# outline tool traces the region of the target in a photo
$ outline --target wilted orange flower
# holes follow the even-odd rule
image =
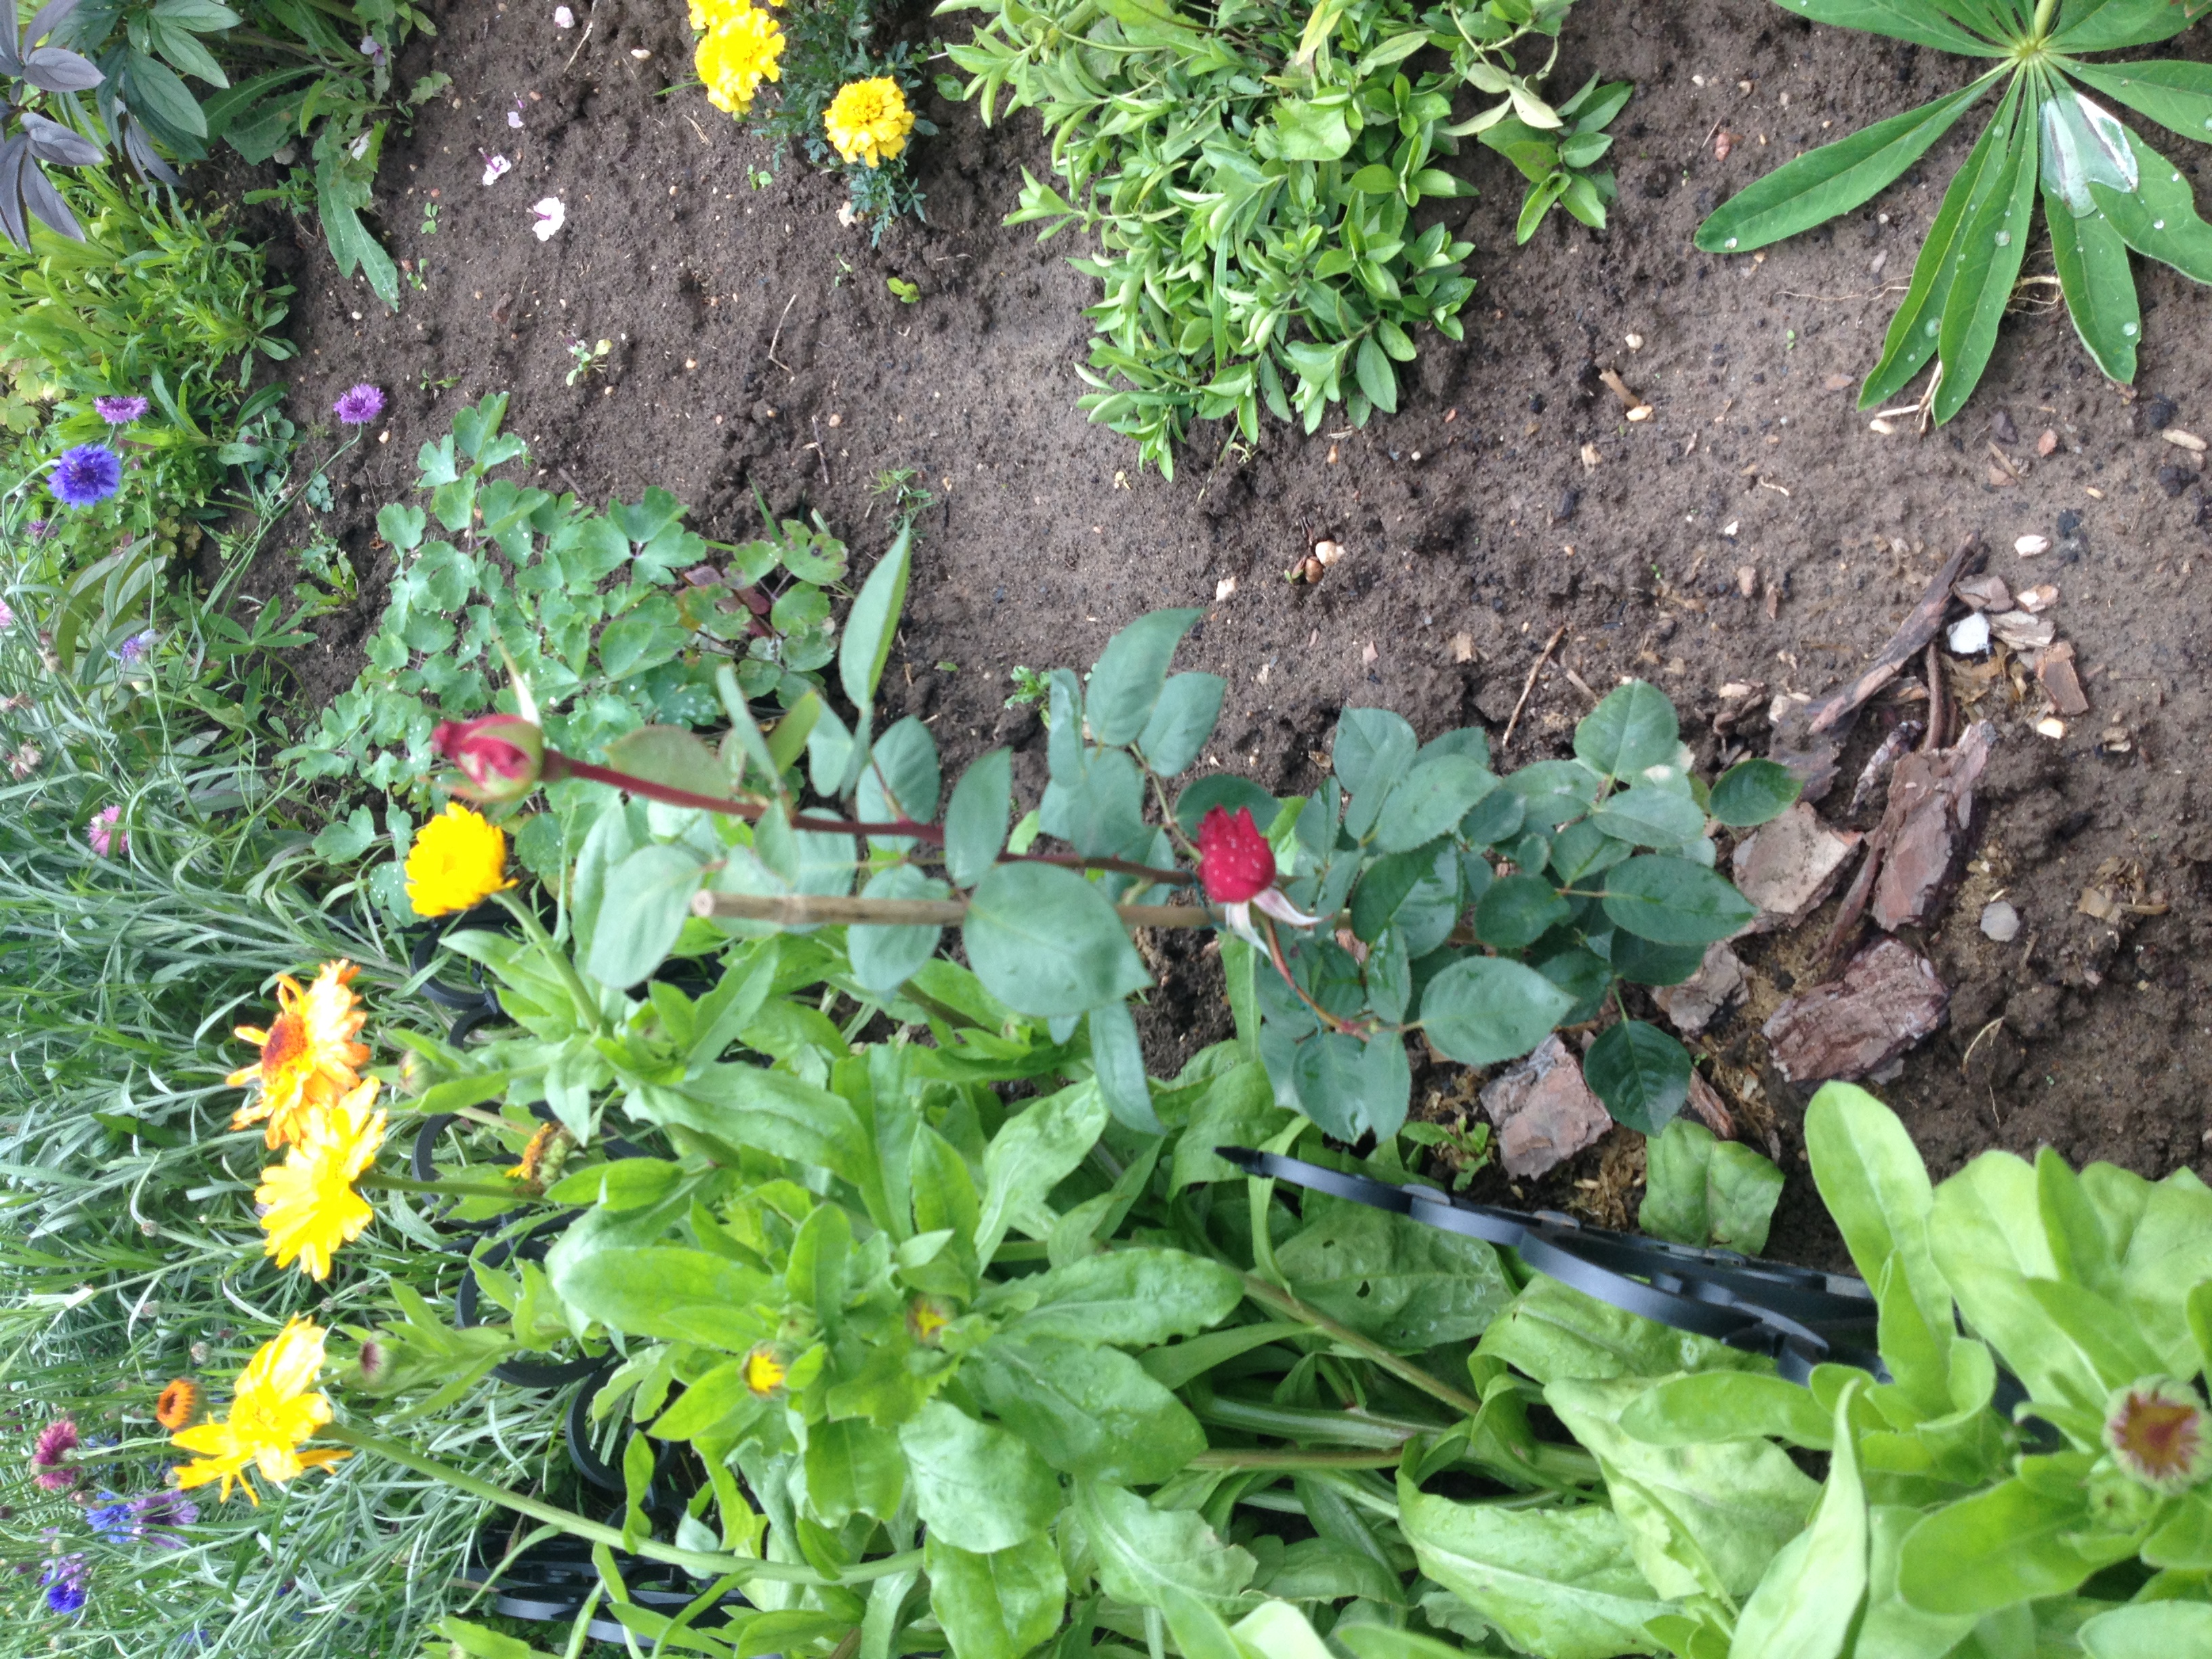
[[[360,1084],[358,1070],[371,1056],[368,1046],[355,1040],[368,1017],[349,987],[359,969],[346,961],[326,963],[311,985],[304,988],[290,975],[278,976],[279,1013],[269,1029],[239,1026],[236,1036],[261,1046],[258,1060],[227,1078],[233,1085],[258,1083],[258,1093],[234,1115],[230,1127],[240,1130],[266,1119],[265,1144],[271,1148],[300,1139],[307,1110],[331,1103]]]
[[[197,1384],[188,1379],[178,1378],[171,1381],[161,1391],[158,1398],[155,1413],[157,1422],[164,1429],[173,1432],[187,1426],[197,1414],[200,1395]]]

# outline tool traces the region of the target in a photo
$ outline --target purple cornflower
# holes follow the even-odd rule
[[[199,1513],[196,1504],[179,1492],[161,1491],[145,1493],[129,1501],[132,1521],[132,1535],[162,1549],[179,1548],[183,1541],[172,1529],[196,1522]]]
[[[85,1581],[88,1572],[86,1558],[79,1553],[56,1559],[47,1565],[41,1578],[46,1604],[51,1612],[65,1615],[76,1613],[86,1605]]]
[[[131,424],[146,415],[150,406],[148,398],[139,395],[95,398],[94,409],[103,421],[112,427],[120,427]]]
[[[66,506],[75,509],[88,507],[113,496],[120,489],[122,469],[119,459],[102,443],[79,446],[64,453],[55,464],[50,487],[54,495]]]
[[[113,654],[118,665],[126,670],[138,666],[150,653],[156,641],[156,635],[150,629],[128,637],[115,650]]]
[[[11,609],[3,600],[0,600],[0,631],[14,627],[15,617]]]
[[[52,1421],[41,1431],[35,1440],[32,1460],[34,1468],[49,1468],[59,1467],[80,1443],[79,1433],[72,1418],[64,1416]]]
[[[351,387],[337,400],[333,406],[333,411],[340,423],[351,426],[363,426],[375,420],[385,408],[385,396],[374,384],[362,383]]]
[[[27,527],[27,534],[33,544],[42,542],[53,533],[54,526],[51,521],[42,519],[37,519],[30,521]]]

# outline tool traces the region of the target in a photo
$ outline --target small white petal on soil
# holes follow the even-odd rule
[[[2039,534],[2032,533],[2022,535],[2015,539],[2014,547],[2016,554],[2024,557],[2039,556],[2050,550],[2051,544],[2050,538]]]
[[[531,210],[533,216],[533,232],[539,240],[547,241],[562,228],[565,222],[565,204],[558,197],[547,197],[534,204]]]

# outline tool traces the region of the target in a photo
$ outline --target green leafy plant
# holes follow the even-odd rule
[[[2047,1148],[2033,1162],[1990,1151],[1934,1186],[1896,1115],[1860,1089],[1832,1084],[1814,1097],[1806,1119],[1807,1146],[1819,1189],[1877,1304],[1881,1374],[1826,1362],[1798,1383],[1776,1375],[1768,1362],[1620,1313],[1549,1279],[1534,1279],[1482,1336],[1474,1365],[1498,1365],[1485,1398],[1540,1400],[1601,1468],[1607,1501],[1518,1514],[1401,1490],[1403,1524],[1422,1565],[1519,1648],[1547,1659],[1590,1659],[1662,1650],[1688,1659],[1789,1653],[1863,1659],[2065,1651],[2113,1659],[2195,1651],[2212,1638],[2212,1459],[2200,1384],[2212,1352],[2212,1193],[2185,1168],[2156,1183],[2103,1163],[2075,1171]],[[1819,1485],[1798,1465],[1826,1458]]]
[[[2027,256],[2039,192],[2059,287],[2081,341],[2101,371],[2123,384],[2134,379],[2142,317],[2128,257],[2130,249],[2212,283],[2212,231],[2198,216],[2185,174],[2088,95],[2096,92],[2197,143],[2212,142],[2212,69],[2179,60],[2093,63],[2085,57],[2170,40],[2205,11],[2197,0],[1777,0],[1793,13],[1994,63],[1961,89],[1794,160],[1736,194],[1699,226],[1696,245],[1709,252],[1750,252],[1860,206],[1898,178],[1988,94],[1999,93],[1996,111],[1944,194],[1876,364],[1861,388],[1862,408],[1895,398],[1932,359],[1936,369],[1919,403],[1941,423],[1962,408],[1984,371]]]
[[[1702,1124],[1678,1116],[1646,1146],[1646,1192],[1638,1215],[1638,1226],[1652,1236],[1692,1246],[1716,1245],[1755,1255],[1765,1249],[1771,1217],[1784,1185],[1782,1174],[1772,1163],[1741,1142],[1719,1139]]]
[[[571,386],[600,369],[605,360],[612,350],[612,342],[603,337],[595,343],[588,343],[580,337],[572,337],[565,343],[570,360],[570,366],[563,382]]]
[[[457,414],[453,434],[422,446],[417,462],[426,506],[386,505],[376,522],[398,565],[362,678],[324,709],[316,729],[282,757],[305,777],[349,776],[416,799],[437,720],[465,718],[491,708],[494,684],[511,661],[549,709],[548,728],[578,754],[594,755],[614,737],[645,723],[701,724],[716,714],[715,667],[732,665],[744,696],[798,701],[834,653],[831,598],[846,574],[847,549],[818,524],[771,523],[768,538],[734,544],[712,544],[684,527],[684,507],[662,489],[602,511],[494,473],[527,464],[525,441],[501,430],[507,399],[498,394]]]
[[[1617,197],[1617,185],[1610,169],[1598,171],[1597,163],[1609,152],[1613,140],[1603,130],[1626,104],[1633,88],[1625,82],[1601,85],[1594,76],[1573,96],[1559,105],[1556,113],[1564,125],[1546,129],[1510,113],[1481,131],[1480,143],[1509,159],[1530,181],[1516,227],[1516,242],[1525,245],[1554,204],[1561,205],[1577,220],[1596,229],[1605,228],[1607,207]]]
[[[1235,774],[1210,774],[1170,794],[1210,739],[1225,690],[1219,676],[1168,672],[1197,610],[1155,611],[1118,633],[1085,678],[1063,668],[1048,676],[1049,779],[1034,825],[1069,851],[1010,850],[1011,754],[999,749],[975,761],[946,798],[934,736],[914,717],[875,731],[874,696],[900,616],[911,556],[902,538],[868,575],[839,643],[839,681],[859,725],[810,696],[764,736],[731,682],[722,687],[732,732],[719,753],[680,730],[646,727],[609,744],[603,769],[545,751],[546,779],[592,778],[681,807],[714,809],[702,822],[668,819],[644,842],[611,843],[600,876],[623,958],[598,963],[603,976],[627,986],[647,975],[702,916],[733,929],[850,922],[855,978],[886,994],[934,957],[945,924],[958,923],[965,959],[993,996],[1068,1041],[1084,1030],[1106,1102],[1123,1124],[1158,1132],[1128,997],[1152,983],[1127,927],[1222,925],[1231,998],[1250,1016],[1275,1097],[1342,1141],[1395,1134],[1407,1118],[1412,1081],[1405,1041],[1416,1031],[1449,1059],[1483,1066],[1525,1056],[1560,1025],[1607,1021],[1583,1064],[1589,1085],[1620,1121],[1656,1134],[1686,1101],[1691,1060],[1671,1035],[1626,1012],[1620,984],[1674,984],[1696,971],[1706,946],[1741,929],[1755,910],[1715,868],[1714,827],[1763,823],[1796,799],[1797,783],[1772,762],[1743,762],[1709,789],[1692,776],[1672,704],[1651,685],[1631,681],[1610,694],[1577,728],[1574,758],[1539,762],[1499,778],[1480,729],[1449,732],[1423,745],[1405,720],[1379,708],[1346,708],[1334,739],[1334,775],[1310,797],[1279,800]],[[796,765],[802,751],[824,812],[802,806]],[[536,774],[505,774],[495,799],[528,794]],[[1159,902],[1197,884],[1212,908]]]
[[[1423,327],[1460,339],[1459,313],[1474,287],[1461,268],[1470,248],[1438,223],[1417,230],[1413,216],[1422,202],[1472,193],[1442,162],[1464,137],[1510,119],[1551,133],[1569,125],[1535,91],[1551,62],[1522,73],[1514,52],[1555,40],[1570,0],[1509,0],[1420,9],[1407,0],[1328,0],[1307,12],[1231,0],[1201,16],[1156,0],[1049,0],[1043,5],[951,0],[940,9],[987,13],[970,41],[949,47],[988,122],[1005,94],[1007,111],[1038,109],[1064,192],[1027,174],[1013,223],[1040,222],[1044,238],[1071,224],[1097,237],[1097,253],[1071,262],[1103,285],[1082,404],[1094,418],[1138,441],[1141,459],[1167,472],[1191,420],[1233,417],[1246,442],[1258,440],[1261,407],[1312,432],[1339,402],[1355,427],[1399,405],[1399,366],[1413,361]],[[1452,101],[1462,85],[1501,101],[1455,124]],[[1601,146],[1593,127],[1565,141],[1575,156],[1594,161]],[[1601,213],[1606,189],[1591,175],[1571,205]],[[1413,71],[1412,59],[1434,48],[1448,63]]]

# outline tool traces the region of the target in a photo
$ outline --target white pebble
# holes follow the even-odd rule
[[[1980,928],[1986,937],[1998,944],[2008,943],[2016,938],[2021,931],[2021,921],[2018,912],[2011,903],[2000,900],[1990,902],[1984,908],[1980,918]]]

